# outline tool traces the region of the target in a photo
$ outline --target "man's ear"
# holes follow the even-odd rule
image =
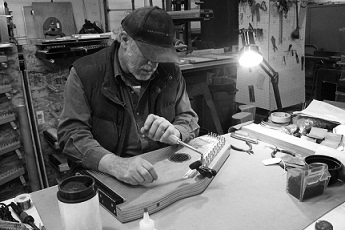
[[[126,48],[129,44],[129,37],[127,33],[123,31],[123,32],[120,33],[119,36],[121,42],[121,46],[124,48]]]

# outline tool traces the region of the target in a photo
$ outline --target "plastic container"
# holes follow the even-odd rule
[[[139,230],[156,230],[155,227],[154,219],[153,221],[149,216],[148,210],[146,207],[144,210],[143,218],[139,223]]]
[[[328,170],[328,166],[323,163],[314,163],[305,166],[305,168],[292,168],[288,169],[287,174],[287,183],[286,190],[287,192],[301,201],[317,196],[322,195],[327,187],[329,180],[331,176]]]
[[[79,175],[81,176],[73,176],[65,179],[60,183],[58,187],[59,191],[57,193],[58,202],[62,225],[62,229],[67,230],[102,230],[101,218],[100,214],[98,194],[94,179],[89,176]]]

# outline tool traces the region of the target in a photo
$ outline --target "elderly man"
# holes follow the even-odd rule
[[[121,21],[122,28],[112,45],[94,54],[79,59],[74,63],[65,86],[64,99],[64,106],[58,128],[58,137],[60,146],[71,161],[89,169],[98,170],[111,175],[124,182],[134,185],[154,182],[158,177],[153,165],[139,156],[143,153],[157,149],[173,143],[169,137],[174,134],[183,141],[188,141],[197,136],[199,131],[198,117],[191,107],[186,90],[186,84],[178,66],[179,60],[173,45],[174,33],[174,25],[170,16],[163,10],[157,7],[146,7],[135,10]]]

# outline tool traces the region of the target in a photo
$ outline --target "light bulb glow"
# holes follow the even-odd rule
[[[263,56],[256,51],[254,51],[249,49],[249,50],[243,52],[239,59],[239,64],[244,67],[251,67],[259,65],[263,60]]]

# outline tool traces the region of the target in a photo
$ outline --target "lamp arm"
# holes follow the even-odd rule
[[[260,67],[264,70],[269,77],[270,77],[273,88],[274,93],[277,106],[277,110],[280,111],[282,110],[282,105],[279,90],[278,84],[279,80],[279,73],[275,71],[269,63],[263,58],[263,62],[261,64],[260,62]]]

